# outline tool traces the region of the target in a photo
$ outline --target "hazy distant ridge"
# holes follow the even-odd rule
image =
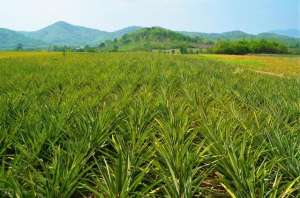
[[[46,48],[50,46],[57,45],[61,46],[65,45],[74,47],[88,45],[95,46],[107,40],[111,40],[122,37],[126,34],[134,32],[138,30],[142,29],[142,27],[134,26],[129,27],[113,32],[103,31],[91,28],[80,26],[74,25],[61,21],[60,21],[39,30],[30,32],[20,31],[19,32],[2,28],[0,28],[0,49],[14,49],[20,42],[25,49],[34,48]],[[250,34],[240,31],[234,31],[222,33],[208,33],[190,32],[182,31],[178,33],[180,33],[186,36],[192,37],[198,37],[209,40],[228,39],[234,39],[253,38],[257,37],[264,38],[277,38],[285,41],[290,39],[294,40],[291,38],[283,35],[285,31],[277,32],[281,34],[273,33],[266,33],[255,35]],[[300,35],[300,33],[294,30],[294,31],[288,31],[285,33],[289,35],[293,35],[296,37]]]
[[[298,29],[288,29],[286,30],[275,30],[271,31],[271,33],[275,33],[275,34],[287,36],[296,38],[300,38],[300,30]]]

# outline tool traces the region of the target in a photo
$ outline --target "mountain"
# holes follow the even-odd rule
[[[111,36],[109,32],[107,32],[85,27],[73,25],[62,21],[59,21],[49,26],[37,31],[31,32],[22,32],[24,35],[30,38],[43,41],[52,45],[69,45],[73,46],[84,45],[92,45],[98,42],[99,43],[104,41],[108,39],[110,39]]]
[[[289,37],[300,38],[300,29],[284,29],[280,30],[274,30],[269,33],[274,33],[280,35],[288,36]]]
[[[177,32],[166,29],[159,27],[152,27],[150,28],[143,28],[136,31],[126,34],[119,39],[112,41],[107,41],[104,47],[103,45],[103,50],[115,50],[117,49],[121,51],[143,50],[160,49],[168,49],[186,47],[195,47],[201,44],[199,40],[195,38],[190,37]]]
[[[240,31],[229,31],[231,32],[217,33],[209,33],[189,32],[178,32],[185,35],[190,36],[194,38],[198,37],[201,38],[211,40],[213,41],[221,39],[226,40],[231,40],[250,39],[258,38],[271,39],[280,39],[284,40],[289,39],[295,39],[295,38],[288,36],[270,32],[262,33],[256,35],[252,34],[250,34]]]
[[[230,40],[245,39],[252,38],[255,36],[241,31],[233,31],[221,33],[207,33],[193,32],[189,32],[181,31],[183,32],[178,32],[183,34],[185,34],[183,35],[194,37],[194,38],[198,37],[203,39],[210,40],[214,41],[220,39]]]
[[[101,31],[99,30],[85,27],[74,25],[68,23],[63,21],[60,21],[55,23],[40,30],[32,32],[20,32],[24,35],[30,38],[43,41],[52,45],[58,45],[60,46],[65,45],[72,46],[93,45],[97,45],[107,40],[111,40],[122,36],[126,34],[137,30],[142,27],[134,26],[129,27],[113,32]]]
[[[27,37],[20,33],[8,29],[0,28],[0,49],[3,50],[7,50],[16,49],[19,44],[22,44],[22,47],[25,49],[42,48],[46,48],[47,46],[47,44],[41,41],[30,38]]]
[[[200,48],[204,49],[212,47],[218,40],[235,41],[243,40],[244,39],[249,41],[247,42],[253,42],[250,40],[255,40],[259,41],[263,39],[276,42],[277,43],[284,44],[292,50],[290,51],[297,51],[300,45],[300,39],[293,38],[272,33],[263,33],[256,35],[249,34],[241,31],[236,31],[221,33],[214,33],[210,34],[206,33],[186,32],[179,32],[173,31],[159,27],[154,27],[150,28],[143,28],[131,33],[126,34],[120,38],[112,41],[108,41],[103,45],[101,46],[101,50],[107,51],[141,51],[157,49],[177,49],[181,48],[183,50],[187,48]]]
[[[62,46],[66,45],[75,47],[88,45],[95,46],[107,40],[111,40],[122,37],[124,35],[141,29],[141,27],[135,26],[127,27],[114,32],[110,32],[102,31],[96,29],[88,28],[80,26],[73,25],[62,21],[59,21],[40,30],[31,32],[19,31],[19,32],[7,29],[0,28],[0,50],[17,49],[18,44],[22,44],[23,48],[26,49],[47,48],[54,45]]]
[[[112,39],[119,38],[126,34],[133,32],[134,32],[143,28],[144,27],[134,26],[131,26],[124,28],[117,31],[111,33],[112,35],[111,34]]]
[[[236,39],[244,39],[253,38],[254,36],[250,34],[240,31],[230,31],[232,32],[227,32],[220,34],[220,38],[223,39],[231,40]]]
[[[111,47],[114,39],[118,39],[114,45],[129,49],[134,48],[169,48],[181,46],[198,46],[200,42],[210,45],[220,39],[225,40],[255,39],[257,38],[270,39],[283,42],[290,47],[300,48],[300,36],[298,39],[286,36],[283,34],[298,35],[299,30],[278,31],[274,33],[270,32],[256,35],[250,34],[240,31],[235,31],[220,33],[181,32],[177,32],[158,27],[149,28],[145,28],[137,26],[131,26],[112,32],[98,30],[81,26],[73,25],[63,21],[60,21],[55,23],[37,31],[27,32],[18,32],[6,29],[0,29],[0,49],[15,49],[20,42],[26,49],[33,48],[47,48],[54,45],[62,46],[81,47],[86,45],[97,46],[104,42],[109,43]],[[109,40],[112,42],[105,42]]]
[[[272,40],[279,41],[285,44],[289,47],[294,48],[299,48],[300,44],[300,38],[296,38],[287,36],[281,35],[274,33],[261,33],[257,35],[256,36],[256,37],[261,39]]]
[[[208,41],[213,42],[214,42],[221,39],[222,40],[232,40],[251,39],[264,39],[278,41],[284,43],[288,46],[293,48],[299,46],[300,46],[300,39],[274,33],[268,33],[270,32],[265,33],[261,33],[256,35],[252,34],[250,34],[240,31],[230,31],[232,32],[216,33],[207,33],[187,32],[179,32],[185,35],[190,36],[193,38],[197,38]]]

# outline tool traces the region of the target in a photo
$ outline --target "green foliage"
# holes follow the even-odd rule
[[[150,51],[153,49],[164,49],[185,48],[192,47],[196,46],[201,43],[201,40],[192,38],[173,31],[162,28],[156,27],[150,28],[144,28],[132,33],[127,34],[120,38],[113,41],[106,41],[106,47],[100,48],[103,50],[108,50],[113,51],[116,45],[120,51]]]
[[[19,43],[16,48],[16,51],[22,51],[23,49],[23,44]]]
[[[240,31],[230,31],[232,32],[216,33],[207,33],[187,32],[179,32],[185,35],[189,36],[193,38],[198,38],[203,40],[207,43],[212,42],[216,42],[219,40],[233,41],[246,40],[258,40],[263,39],[282,43],[290,48],[294,49],[297,48],[299,49],[300,41],[300,39],[298,38],[285,36],[283,35],[272,33],[261,33],[257,35],[250,34]]]
[[[283,78],[261,75],[246,70],[241,74],[236,73],[236,66],[201,57],[147,53],[107,53],[89,54],[69,53],[65,57],[60,53],[50,53],[42,56],[38,55],[0,59],[0,196],[5,197],[171,197],[240,197],[244,198],[269,197],[300,197],[300,158],[299,113],[300,83],[297,77]]]
[[[290,53],[299,54],[300,39],[271,33],[263,33],[256,35],[254,35],[239,31],[235,31],[220,33],[177,32],[158,27],[144,28],[135,26],[127,27],[117,31],[113,32],[100,31],[100,30],[73,25],[62,21],[59,21],[40,30],[31,32],[20,31],[20,32],[4,29],[0,29],[0,50],[15,50],[18,43],[22,43],[25,50],[42,49],[53,49],[51,46],[61,47],[66,46],[74,51],[81,52],[86,52],[97,51],[96,47],[104,51],[149,51],[154,49],[159,50],[187,48],[202,48],[204,45],[211,46],[219,40],[234,41],[245,39],[265,39],[269,41],[279,42],[282,43],[288,47]],[[82,48],[87,45],[93,48],[88,50]],[[100,46],[98,45],[104,42],[107,46]],[[208,47],[204,47],[204,50],[199,50],[205,52]],[[114,49],[117,45],[118,50]],[[118,39],[116,42],[113,40]]]
[[[231,32],[217,33],[208,33],[190,32],[180,32],[183,34],[191,37],[196,38],[196,37],[204,39],[208,41],[216,41],[221,39],[224,40],[237,40],[244,39],[253,38],[256,36],[240,31],[229,31]]]
[[[256,37],[240,32],[230,32],[222,34],[222,40],[218,40],[215,44],[208,40],[214,40],[214,34],[205,36],[201,35],[198,37],[193,37],[194,34],[190,34],[180,33],[157,27],[150,28],[144,28],[132,33],[127,34],[120,38],[112,41],[108,41],[98,49],[102,51],[140,51],[163,50],[179,49],[181,54],[188,54],[188,48],[201,48],[203,45],[214,46],[207,51],[214,53],[231,54],[266,53],[272,53],[276,54],[287,53],[296,53],[297,46],[291,45],[290,43],[279,40],[280,36],[274,37],[273,34],[269,37],[267,35],[258,37],[267,38],[265,39],[255,39]],[[294,49],[289,51],[286,45],[282,43],[286,43]],[[235,38],[245,38],[242,40],[238,40]]]
[[[184,47],[181,47],[180,50],[181,54],[187,54],[188,53],[188,49]]]
[[[209,51],[212,53],[235,54],[260,53],[281,53],[300,54],[300,39],[272,33],[263,33],[256,35],[248,34],[244,32],[238,31],[231,31],[233,32],[215,33],[208,33],[186,32],[179,32],[185,35],[195,38],[201,39],[204,43],[211,44],[215,44],[214,49]]]
[[[212,48],[212,52],[222,54],[236,54],[241,55],[251,53],[263,54],[261,53],[270,54],[275,54],[288,53],[288,48],[283,44],[273,41],[262,39],[260,40],[248,40],[228,41],[218,41],[214,47]]]

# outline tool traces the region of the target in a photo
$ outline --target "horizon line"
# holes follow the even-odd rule
[[[104,32],[112,33],[115,32],[128,28],[133,27],[147,28],[156,27],[164,28],[170,30],[178,32],[185,32],[198,33],[215,34],[219,34],[233,32],[241,32],[249,34],[256,35],[263,33],[272,33],[275,31],[280,31],[293,30],[300,31],[300,28],[295,27],[285,28],[277,28],[272,30],[259,32],[260,33],[256,33],[244,31],[240,29],[231,30],[218,32],[207,32],[203,31],[185,30],[176,30],[171,28],[160,26],[155,25],[147,26],[134,25],[130,25],[111,31],[100,29],[94,27],[82,25],[80,24],[76,24],[62,20],[58,20],[56,21],[51,23],[40,28],[32,30],[19,30],[3,27],[0,26],[0,28],[1,28],[17,32],[34,32],[39,31],[45,28],[49,27],[58,23],[65,23],[65,24],[74,26],[92,29]]]

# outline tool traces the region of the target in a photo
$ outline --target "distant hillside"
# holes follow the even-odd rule
[[[280,35],[273,33],[263,33],[259,34],[255,37],[268,40],[272,40],[279,41],[285,44],[289,47],[294,48],[299,48],[300,46],[300,38],[295,38],[282,35]]]
[[[133,32],[134,32],[143,28],[144,27],[134,26],[129,26],[131,27],[127,27],[111,33],[111,39],[114,39],[119,38],[126,34]]]
[[[275,33],[275,34],[287,36],[296,38],[300,38],[300,29],[287,29],[283,30],[274,30],[269,33]]]
[[[30,38],[43,41],[48,43],[52,45],[69,45],[73,46],[84,45],[90,44],[88,45],[94,44],[98,42],[101,42],[107,39],[110,39],[110,33],[108,32],[98,30],[79,26],[72,25],[65,22],[57,22],[47,27],[37,31],[31,32],[23,32],[24,35]]]
[[[20,43],[24,49],[40,48],[44,48],[48,46],[47,44],[41,41],[29,38],[17,32],[11,30],[0,28],[0,50],[7,50],[16,49],[16,48]]]
[[[274,40],[279,41],[285,44],[290,48],[294,48],[298,51],[300,51],[300,39],[284,36],[283,31],[276,33],[264,33],[256,35],[250,34],[240,31],[234,31],[222,33],[210,33],[188,32],[177,32],[158,27],[150,28],[146,28],[135,26],[127,27],[114,32],[103,31],[91,28],[74,25],[61,21],[59,21],[40,30],[31,32],[18,32],[6,29],[0,29],[0,49],[15,49],[18,44],[22,44],[25,49],[42,48],[47,48],[54,45],[62,47],[65,46],[77,48],[88,45],[92,47],[95,47],[106,41],[106,48],[119,48],[122,50],[151,49],[155,48],[160,49],[184,47],[197,47],[200,45],[211,45],[219,40],[261,39]],[[296,30],[289,30],[289,35],[296,35],[298,34]]]
[[[98,44],[107,40],[111,40],[122,36],[126,34],[140,29],[140,27],[135,26],[129,27],[113,32],[102,31],[95,29],[79,26],[74,25],[61,21],[60,21],[55,23],[40,30],[31,32],[20,32],[25,36],[36,40],[40,40],[47,43],[51,45],[56,45],[61,46],[65,45],[70,46],[99,45]]]
[[[205,39],[203,40],[214,42],[218,40],[232,40],[251,39],[264,39],[278,41],[283,43],[290,47],[295,47],[300,46],[300,39],[290,37],[273,33],[261,33],[256,35],[250,34],[240,31],[230,31],[232,32],[216,33],[207,33],[187,32],[179,32],[185,35],[190,36],[194,38]]]
[[[144,28],[131,33],[125,35],[119,39],[112,41],[107,41],[103,47],[104,50],[119,50],[124,51],[129,50],[140,50],[163,49],[168,49],[184,47],[195,47],[200,44],[199,40],[182,34],[177,32],[166,29],[159,27],[153,27],[149,28]]]
[[[190,36],[194,38],[198,37],[204,39],[214,41],[219,39],[230,40],[235,40],[244,39],[253,38],[256,36],[240,31],[233,31],[221,33],[207,33],[191,32],[187,32],[183,31],[179,33],[181,33],[187,36]]]

